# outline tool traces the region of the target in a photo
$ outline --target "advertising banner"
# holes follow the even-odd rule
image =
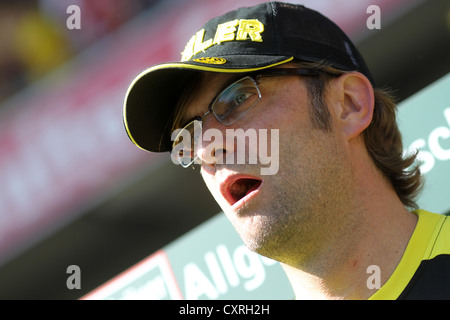
[[[83,298],[84,299],[134,299],[178,299],[199,300],[206,299],[290,299],[294,297],[289,283],[279,263],[261,256],[248,250],[224,215],[220,213],[175,241],[129,270]]]
[[[398,121],[403,137],[405,152],[410,152],[419,151],[418,157],[421,164],[421,171],[425,177],[424,187],[418,199],[418,203],[420,207],[426,210],[442,214],[450,212],[450,185],[449,187],[450,176],[450,74],[448,74],[437,81],[401,103],[399,106]]]

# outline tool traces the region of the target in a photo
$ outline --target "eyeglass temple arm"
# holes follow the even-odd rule
[[[279,76],[314,76],[327,71],[325,71],[320,69],[308,68],[276,68],[272,69],[268,69],[262,72],[255,75],[255,80],[257,80],[262,77]],[[336,76],[340,74],[335,74]],[[331,72],[326,72],[329,73]]]
[[[321,71],[316,69],[296,68],[280,68],[276,69],[271,69],[265,70],[257,75],[258,78],[262,77],[273,76],[306,76],[317,75],[322,72]]]

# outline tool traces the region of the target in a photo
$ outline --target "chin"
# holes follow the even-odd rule
[[[257,214],[247,215],[234,220],[232,222],[242,240],[248,249],[264,256],[274,259],[273,257],[282,249],[283,245],[282,238],[277,235],[276,228],[267,220],[265,215]]]

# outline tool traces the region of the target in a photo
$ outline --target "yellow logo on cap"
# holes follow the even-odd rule
[[[264,25],[257,19],[237,19],[220,24],[217,27],[214,39],[210,39],[206,41],[203,41],[205,29],[202,29],[195,34],[188,42],[182,54],[181,61],[187,61],[190,59],[196,54],[205,50],[214,45],[229,41],[243,41],[249,38],[252,41],[259,42],[263,42],[261,34],[264,30]],[[238,27],[236,32],[237,25]]]
[[[203,57],[201,58],[193,59],[193,61],[208,64],[224,64],[227,62],[226,59],[217,57]]]

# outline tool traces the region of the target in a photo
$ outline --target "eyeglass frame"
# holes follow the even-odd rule
[[[203,124],[203,120],[206,115],[210,113],[213,114],[216,120],[223,125],[228,126],[243,118],[248,112],[258,104],[262,97],[261,91],[259,87],[261,77],[290,76],[316,76],[322,73],[328,73],[336,76],[340,75],[337,73],[333,73],[319,69],[299,67],[301,68],[273,68],[247,74],[227,84],[217,93],[208,106],[208,110],[201,116],[197,116],[193,118],[180,128],[181,131],[186,130],[187,127],[196,121],[199,121],[201,126]],[[258,101],[244,112],[240,117],[228,123],[224,123],[215,113],[213,107],[222,94],[228,90],[232,86],[246,78],[250,78],[255,86],[259,96]],[[196,161],[199,157],[195,154],[190,163],[186,165],[179,161],[184,168],[188,167]],[[179,144],[172,144],[172,150]],[[178,140],[175,137],[174,143]],[[182,133],[180,132],[177,137]]]

